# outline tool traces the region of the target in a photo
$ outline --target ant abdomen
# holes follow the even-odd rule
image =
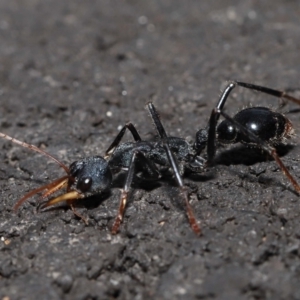
[[[282,114],[265,107],[252,107],[242,110],[233,117],[233,119],[250,131],[263,141],[271,145],[275,145],[284,141],[284,138],[289,138],[293,133],[293,128],[291,122]],[[256,143],[252,141],[250,137],[242,134],[234,124],[228,120],[223,120],[217,127],[218,142],[226,144],[231,144],[240,142],[249,145],[256,145]]]

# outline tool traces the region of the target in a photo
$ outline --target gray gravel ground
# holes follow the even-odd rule
[[[43,148],[67,164],[85,156],[102,155],[123,124],[131,120],[144,138],[151,139],[155,133],[144,106],[149,99],[153,99],[169,134],[193,139],[196,130],[205,126],[209,115],[227,81],[233,79],[260,84],[275,88],[300,88],[299,48],[300,2],[295,0],[253,1],[207,1],[177,0],[151,1],[81,0],[65,1],[12,0],[0,2],[0,131]],[[81,202],[78,211],[89,219],[89,225],[76,218],[68,207],[62,206],[36,214],[36,198],[29,200],[16,214],[12,210],[13,205],[25,193],[62,175],[63,171],[48,159],[6,141],[1,141],[0,166],[1,199],[0,204],[0,299],[249,299],[300,299],[300,250],[299,199],[274,161],[258,151],[238,146],[219,149],[216,166],[196,178],[184,178],[191,193],[191,202],[203,230],[203,236],[198,239],[190,229],[178,189],[173,179],[163,180],[152,187],[143,187],[136,181],[119,235],[112,236],[109,229],[116,214],[122,182],[117,182],[109,195]],[[249,104],[278,107],[278,100],[238,88],[226,105],[226,112],[232,115]],[[283,161],[299,181],[300,160],[299,138],[295,137],[281,152]],[[300,131],[299,113],[289,113],[296,130]],[[288,105],[285,110],[296,109],[296,105]]]

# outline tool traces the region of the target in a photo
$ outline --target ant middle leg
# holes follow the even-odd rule
[[[169,163],[173,171],[178,185],[184,198],[187,214],[190,225],[192,229],[197,235],[201,235],[201,230],[194,215],[193,210],[189,202],[189,198],[187,189],[183,182],[176,159],[169,146],[168,141],[168,137],[162,124],[160,120],[159,115],[153,103],[149,102],[147,105],[150,115],[153,121],[157,131],[161,139],[168,158]]]

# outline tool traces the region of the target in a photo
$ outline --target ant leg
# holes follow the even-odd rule
[[[113,224],[111,232],[112,234],[116,234],[119,230],[120,225],[123,219],[127,201],[128,195],[133,179],[137,158],[142,163],[144,168],[145,168],[150,175],[151,172],[154,178],[155,175],[158,179],[160,175],[160,174],[155,165],[149,160],[145,157],[143,153],[137,150],[135,150],[131,158],[128,171],[127,174],[124,187],[121,192],[120,201],[118,212],[118,214]]]
[[[123,137],[125,133],[126,129],[129,129],[135,141],[141,141],[141,138],[137,131],[135,127],[132,123],[128,123],[126,124],[125,124],[116,137],[112,143],[108,148],[105,153],[106,156],[108,156],[112,154],[114,150],[119,144]]]
[[[168,159],[175,175],[176,181],[180,188],[183,195],[186,207],[188,219],[191,227],[194,232],[198,235],[201,235],[201,230],[197,223],[197,221],[194,215],[193,210],[189,202],[189,198],[188,193],[186,186],[184,186],[181,176],[179,172],[177,162],[176,162],[173,154],[168,145],[166,140],[163,140],[163,144],[168,157]]]
[[[215,109],[212,114],[220,114],[226,119],[230,122],[244,135],[248,137],[263,150],[273,157],[283,173],[292,184],[297,193],[300,194],[300,187],[296,180],[295,179],[290,173],[278,155],[275,148],[271,146],[267,143],[259,138],[254,134],[235,120],[222,111]]]
[[[298,99],[288,94],[284,91],[277,90],[265,87],[252,84],[243,82],[235,81],[232,82],[236,84],[236,85],[253,90],[254,90],[267,94],[274,96],[278,98],[282,98],[288,100],[297,104],[300,105],[300,99]]]
[[[236,86],[237,85],[236,82],[233,81],[229,83],[224,90],[221,95],[217,105],[216,104],[216,109],[218,110],[222,110],[226,102],[228,97],[231,92]],[[219,117],[219,115],[217,118],[218,121]]]
[[[227,100],[231,92],[237,85],[242,84],[241,82],[231,81],[226,87],[222,93],[218,102],[216,106],[212,111],[208,124],[205,130],[204,129],[205,134],[207,131],[207,142],[205,143],[206,140],[197,146],[198,150],[197,155],[199,155],[202,150],[205,146],[206,144],[207,148],[207,165],[208,165],[212,164],[216,151],[215,140],[216,142],[216,129],[217,123],[220,117],[220,115],[219,111],[222,111]]]
[[[72,203],[69,203],[71,209],[74,215],[78,217],[79,219],[83,220],[86,225],[88,225],[88,220],[79,213],[77,211]]]
[[[226,86],[226,87],[222,93],[218,102],[216,106],[212,111],[210,117],[207,127],[207,131],[208,135],[207,140],[207,165],[211,165],[215,156],[216,151],[216,147],[215,143],[216,139],[216,129],[217,123],[220,117],[220,113],[222,110],[227,100],[229,95],[234,88],[236,87],[237,83],[233,81]]]
[[[178,165],[174,156],[168,144],[168,137],[162,124],[160,120],[159,115],[154,106],[150,101],[147,105],[148,110],[156,128],[158,133],[162,140],[164,149],[165,149],[168,159],[174,173],[177,183],[180,188],[181,192],[183,195],[186,207],[187,214],[190,225],[192,229],[197,235],[201,235],[201,230],[197,223],[197,221],[195,217],[191,206],[189,202],[188,192],[186,187],[184,186],[182,178],[179,171]]]
[[[238,86],[249,89],[258,91],[278,98],[282,98],[286,100],[288,100],[297,104],[300,105],[300,99],[298,99],[288,94],[284,91],[277,90],[262,86],[252,84],[238,81],[231,81],[227,86],[224,91],[223,91],[216,107],[217,110],[222,110],[229,95],[233,89],[237,86]],[[217,117],[217,121],[218,119],[220,117]]]
[[[144,153],[137,151],[139,162],[141,166],[142,176],[143,174],[142,178],[156,180],[161,178],[161,174],[160,172],[154,163],[144,155]],[[146,174],[149,177],[145,177]]]
[[[215,156],[216,151],[216,147],[215,143],[216,139],[216,128],[218,120],[220,116],[220,113],[218,113],[214,112],[218,109],[213,109],[209,120],[208,130],[207,147],[207,160],[206,164],[209,165],[211,165]]]

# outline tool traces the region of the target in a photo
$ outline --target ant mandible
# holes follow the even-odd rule
[[[300,186],[285,166],[277,154],[275,146],[293,134],[292,124],[284,115],[264,107],[254,107],[243,109],[232,118],[223,112],[223,108],[232,90],[237,86],[257,91],[300,104],[300,100],[293,97],[285,92],[243,82],[231,81],[223,92],[216,106],[212,111],[208,124],[205,128],[197,131],[194,145],[189,144],[184,138],[172,137],[167,135],[155,107],[151,102],[146,105],[159,136],[157,141],[143,141],[133,124],[129,123],[124,126],[105,153],[105,157],[97,156],[89,157],[73,162],[69,168],[48,153],[33,145],[22,142],[0,132],[0,137],[42,154],[53,160],[63,168],[67,174],[53,182],[31,191],[25,195],[14,205],[16,211],[28,198],[42,192],[40,200],[46,199],[59,190],[66,188],[66,193],[40,204],[38,208],[45,208],[60,202],[65,201],[69,204],[75,214],[82,218],[76,211],[73,205],[75,200],[84,198],[99,194],[110,189],[114,174],[119,173],[122,169],[127,171],[124,187],[121,192],[119,209],[111,230],[113,234],[117,233],[123,218],[129,191],[135,174],[140,173],[142,178],[158,179],[162,176],[159,167],[168,165],[172,169],[177,183],[183,196],[190,226],[197,235],[201,235],[201,230],[197,222],[190,204],[187,190],[183,182],[182,177],[187,170],[199,173],[212,164],[216,150],[216,142],[231,144],[239,142],[259,148],[272,156],[282,171],[294,187],[296,191],[300,194]],[[127,129],[131,132],[135,142],[120,143]],[[206,147],[207,159],[200,156]],[[218,126],[218,121],[221,115],[225,118]]]

